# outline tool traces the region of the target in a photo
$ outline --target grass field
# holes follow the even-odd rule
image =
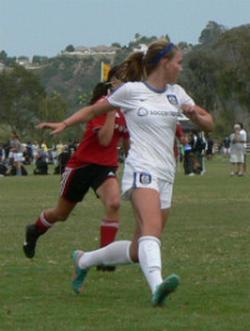
[[[87,280],[85,292],[78,297],[71,291],[70,284],[72,265],[70,257],[72,250],[76,248],[93,249],[98,246],[99,221],[102,215],[102,208],[100,203],[91,192],[85,201],[79,205],[66,223],[57,225],[39,241],[36,257],[32,260],[25,258],[22,249],[25,225],[34,221],[42,209],[53,206],[57,198],[59,187],[59,177],[52,175],[45,177],[36,177],[32,176],[0,178],[0,240],[0,331],[62,330],[69,331],[109,331],[114,330],[135,331],[250,331],[250,265],[249,260],[250,244],[250,173],[244,178],[229,176],[228,161],[219,157],[207,163],[207,172],[204,176],[187,177],[183,175],[183,171],[179,168],[175,187],[173,207],[168,226],[162,239],[163,249],[163,275],[174,272],[180,275],[182,282],[180,288],[169,300],[165,308],[152,308],[150,291],[138,266],[120,266],[115,273],[101,273],[91,269]],[[133,228],[133,217],[129,203],[123,203],[120,239],[130,239]]]

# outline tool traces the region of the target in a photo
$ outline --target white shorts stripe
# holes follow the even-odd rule
[[[66,167],[62,175],[61,182],[61,186],[60,195],[62,196],[65,189],[65,187],[69,178],[71,174],[74,169]]]

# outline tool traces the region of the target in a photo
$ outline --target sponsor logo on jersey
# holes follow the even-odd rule
[[[176,110],[172,111],[169,111],[157,109],[151,109],[149,110],[145,108],[139,108],[137,111],[137,116],[138,116],[142,117],[150,115],[155,116],[164,116],[169,117],[167,116],[174,117],[178,117],[180,113],[180,112]]]
[[[146,173],[140,173],[139,178],[140,183],[144,185],[148,185],[150,184],[152,180],[152,176],[150,174]]]
[[[167,111],[155,110],[151,110],[150,113],[150,115],[165,116],[177,117],[179,113],[176,111]]]
[[[167,97],[168,101],[173,105],[178,105],[178,101],[176,95],[168,94]]]
[[[137,112],[137,115],[140,116],[147,116],[148,114],[148,110],[144,108],[139,108]]]

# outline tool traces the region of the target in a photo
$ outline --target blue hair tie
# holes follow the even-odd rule
[[[161,59],[172,51],[175,46],[175,44],[171,43],[169,43],[166,47],[159,52],[149,63],[152,64],[157,64]]]

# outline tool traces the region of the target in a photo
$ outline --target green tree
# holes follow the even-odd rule
[[[71,45],[68,45],[65,49],[65,51],[70,52],[74,52],[75,50],[74,46],[70,44]]]
[[[110,45],[113,47],[121,48],[121,44],[117,42],[115,42]]]
[[[0,97],[0,104],[1,122],[9,125],[13,130],[17,130],[20,132],[25,132],[33,121],[36,113],[37,105],[45,94],[44,88],[42,87],[38,78],[33,74],[29,72],[21,66],[15,65],[11,70],[5,71],[0,74],[0,88],[1,92]]]
[[[48,63],[48,58],[49,57],[45,56],[34,55],[32,59],[32,63],[34,64],[38,64],[40,65]]]
[[[0,52],[0,62],[4,63],[5,65],[6,63],[6,61],[8,57],[6,52],[3,50]]]
[[[199,38],[199,42],[202,44],[208,44],[217,41],[218,39],[226,30],[224,26],[217,23],[213,21],[209,21],[207,25],[204,30],[203,29]]]

